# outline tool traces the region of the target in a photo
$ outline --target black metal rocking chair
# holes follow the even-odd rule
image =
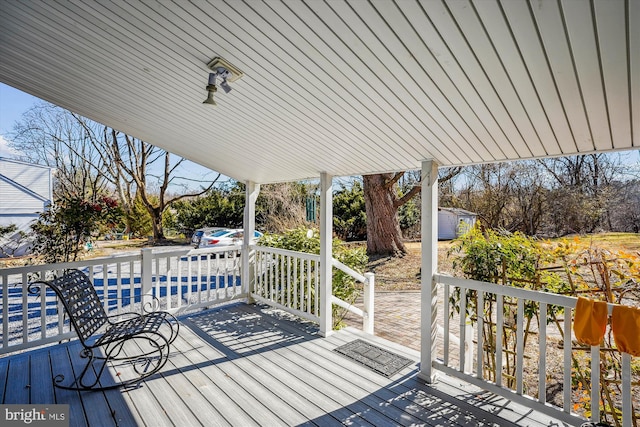
[[[71,270],[62,276],[50,281],[35,281],[28,286],[29,293],[39,294],[45,285],[50,287],[58,296],[83,347],[79,356],[87,359],[85,366],[71,384],[63,385],[64,376],[60,374],[54,377],[54,386],[74,390],[104,390],[134,385],[160,370],[168,360],[171,343],[178,337],[179,325],[175,317],[165,311],[156,311],[141,313],[127,313],[110,316],[105,310],[89,278],[79,270]],[[100,379],[109,362],[115,361],[128,365],[136,373],[130,378],[121,378],[114,384],[100,384]],[[113,321],[118,316],[121,320]],[[95,361],[100,362],[94,367]]]

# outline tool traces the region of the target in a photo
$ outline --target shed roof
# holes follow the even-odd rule
[[[250,2],[213,0],[149,2],[139,1],[24,0],[0,2],[0,81],[238,179],[263,183],[317,177],[322,171],[338,176],[418,168],[423,160],[432,159],[445,166],[637,148],[640,142],[640,2],[628,0],[594,1],[384,1],[282,1]],[[231,93],[216,92],[217,107],[204,106],[209,61],[219,55],[241,70],[245,76],[231,84]]]

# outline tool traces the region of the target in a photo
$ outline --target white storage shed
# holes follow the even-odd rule
[[[438,208],[438,240],[451,240],[462,235],[472,228],[475,225],[477,214],[460,208]]]

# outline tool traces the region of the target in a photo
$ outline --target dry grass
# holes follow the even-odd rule
[[[367,270],[376,274],[376,290],[388,291],[407,290],[420,290],[421,274],[421,242],[406,242],[407,253],[401,257],[389,257],[373,258],[369,261]],[[452,269],[451,260],[447,257],[447,253],[452,243],[449,241],[438,242],[438,256],[439,272],[452,274]]]

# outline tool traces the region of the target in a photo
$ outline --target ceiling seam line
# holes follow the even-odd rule
[[[553,135],[559,151],[561,152],[562,150],[557,133],[550,119],[547,109],[544,108],[544,104],[537,86],[534,81],[530,68],[527,64],[520,45],[517,41],[513,28],[505,12],[502,2],[498,2],[498,5],[504,17],[506,25],[511,35],[521,61],[526,71],[530,83],[546,119],[547,124]],[[549,153],[543,143],[546,153],[549,154]]]
[[[556,94],[563,111],[568,130],[571,134],[575,151],[573,152],[579,152],[576,136],[570,122],[565,104],[560,92],[557,81],[555,77],[549,56],[543,40],[540,28],[532,8],[531,1],[533,0],[528,0],[527,4],[532,21],[534,25],[543,54],[544,55],[551,79],[556,90]],[[561,145],[560,147],[561,151],[563,151]]]
[[[344,40],[331,28],[327,26],[328,30],[339,40],[342,41],[343,45],[356,57],[362,62],[365,63],[356,52],[354,52]],[[432,146],[432,150],[434,150],[440,154],[440,158],[444,158],[447,157],[443,155],[438,148]],[[422,132],[415,127],[416,126],[411,125],[411,127],[417,134],[422,135]],[[311,12],[321,21],[324,22],[320,16],[318,16],[316,12],[310,8]],[[422,146],[421,142],[416,138],[412,136],[409,132],[407,132],[416,142]],[[401,123],[397,122],[396,120],[391,117],[388,117],[399,126],[402,127]],[[384,98],[374,87],[371,88],[380,96]],[[359,73],[352,68],[353,72],[362,77]],[[342,57],[338,53],[334,51],[338,57]],[[341,22],[346,25],[346,23],[341,18]],[[370,70],[372,74],[378,76],[371,70]],[[416,149],[416,154],[421,154]],[[335,13],[332,7],[329,8]],[[428,150],[427,146],[422,148],[424,148]],[[446,145],[442,143],[442,145],[446,147]],[[437,156],[432,156],[435,158]]]
[[[580,97],[580,101],[582,105],[583,113],[585,117],[591,141],[591,145],[594,150],[596,149],[595,139],[593,134],[592,125],[587,109],[586,102],[584,96],[583,85],[580,79],[576,65],[575,57],[572,45],[569,36],[568,27],[562,3],[559,3],[559,10],[565,37],[565,40],[568,46],[569,54],[574,75],[576,80]],[[590,0],[590,4],[593,5],[592,0]]]
[[[454,54],[452,49],[442,36],[441,37],[445,46],[446,46],[461,71],[465,76],[472,87],[473,87],[476,94],[488,113],[496,124],[504,138],[512,148],[514,151],[518,152],[513,146],[507,135],[494,114],[485,101],[484,97],[480,95],[468,73],[460,63],[457,55]],[[443,4],[450,18],[455,25],[462,37],[465,41],[468,49],[473,53],[473,49],[471,49],[457,22],[445,2]],[[496,145],[500,150],[504,158],[505,159],[509,158],[496,141]],[[477,63],[477,58],[474,53],[473,55]],[[439,35],[441,33],[436,29]],[[481,69],[483,68],[478,64]]]
[[[507,69],[502,58],[489,33],[483,20],[482,20],[474,3],[471,3],[472,7],[481,26],[486,35],[488,40],[492,47],[501,66],[507,77],[515,95],[531,126],[534,131],[542,149],[543,149],[545,155],[549,154],[544,144],[536,126],[517,89],[510,74]],[[500,3],[497,3],[506,26],[509,30],[513,42],[517,49],[517,44],[512,32],[505,13]],[[526,139],[513,119],[516,128],[527,146]],[[533,157],[533,152],[530,148],[529,151]]]
[[[434,122],[435,126],[451,140],[458,150],[462,150],[457,141],[448,131],[444,129],[432,115],[413,94],[386,65],[384,61],[380,61],[382,65],[389,73],[419,106],[423,112]],[[381,46],[385,49],[390,56],[395,59],[399,67],[401,67],[418,88],[422,89],[421,85],[417,82],[400,61],[373,30],[368,23],[363,21],[363,25],[365,25],[373,35]],[[395,31],[391,27],[388,22],[375,6],[372,3],[371,6],[378,16],[387,26],[390,32],[395,36],[397,41],[404,47],[407,52],[411,52]],[[452,126],[465,142],[470,143],[466,139],[447,118],[427,93],[422,90],[421,91],[430,102],[431,102],[447,121]],[[427,129],[431,129],[419,116],[413,109],[404,103],[400,97],[396,96],[399,102],[403,104],[412,113],[414,117],[424,124]],[[479,157],[479,154],[473,150],[475,154]],[[358,13],[354,9],[354,13]],[[442,144],[446,144],[441,140]],[[353,8],[350,4],[351,10]]]
[[[446,7],[461,35],[483,73],[493,92],[502,106],[507,116],[510,120],[517,133],[523,141],[524,145],[529,152],[529,157],[533,156],[533,153],[526,142],[526,140],[523,136],[521,131],[505,102],[505,101],[496,88],[493,81],[490,77],[488,72],[483,65],[476,52],[471,45],[467,36],[463,31],[461,26],[455,18],[448,5],[445,2],[445,7]],[[472,6],[475,16],[478,20],[483,31],[496,56],[500,61],[503,71],[508,75],[491,39],[487,33],[482,21],[478,15],[477,10]],[[511,140],[507,137],[505,131],[505,136],[508,141],[515,152],[518,153],[518,151]]]
[[[428,48],[423,38],[419,34],[418,37],[429,52],[433,60],[437,64],[442,72],[449,80],[449,81],[459,96],[461,100],[469,109],[490,138],[495,146],[501,151],[500,145],[489,130],[482,119],[477,114],[458,86],[454,82],[438,60],[434,56],[432,50]],[[433,29],[438,35],[443,44],[455,60],[457,65],[465,76],[467,76],[463,69],[457,60],[456,56],[452,52],[438,28],[434,25],[433,21],[420,2],[418,5]],[[492,150],[490,150],[482,140],[482,139],[478,137],[478,141],[482,144],[487,152],[492,155]],[[472,126],[463,118],[463,122],[469,127],[474,135],[477,135]],[[456,108],[452,105],[453,110],[459,114],[461,118],[465,116]],[[479,95],[476,90],[476,95],[481,99]],[[471,83],[468,77],[467,80]],[[503,156],[506,157],[502,151]]]

